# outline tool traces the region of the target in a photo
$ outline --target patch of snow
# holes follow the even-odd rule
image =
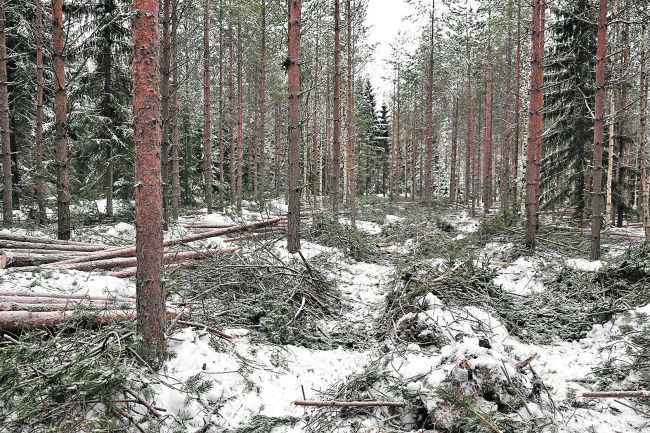
[[[204,407],[195,402],[186,402],[184,394],[168,386],[158,385],[154,388],[157,395],[156,404],[165,408],[169,414],[176,415],[183,413],[188,421],[189,432],[203,426],[210,416],[218,429],[228,429],[240,427],[247,424],[254,415],[264,415],[272,417],[302,416],[305,410],[292,404],[293,400],[302,399],[303,388],[307,398],[317,398],[313,390],[325,389],[355,372],[361,372],[369,360],[369,353],[337,349],[322,351],[293,346],[276,347],[254,345],[245,337],[234,339],[234,348],[226,352],[216,350],[209,344],[210,336],[190,329],[182,329],[173,335],[168,348],[177,355],[164,365],[164,379],[173,383],[182,383],[192,376],[200,375],[202,379],[212,381],[212,388],[202,397],[210,404],[220,406],[218,415],[208,415]]]
[[[393,215],[386,215],[385,218],[385,224],[397,224],[405,221],[405,218],[399,216]]]
[[[82,296],[131,297],[135,296],[135,284],[131,281],[110,276],[78,271],[43,270],[39,272],[13,272],[9,273],[0,269],[0,291],[28,293],[62,293]]]
[[[536,279],[538,262],[528,257],[519,257],[512,265],[499,269],[497,277],[494,278],[493,282],[496,286],[500,287],[505,291],[516,294],[523,295],[534,293],[538,293],[544,291],[544,285]]]
[[[356,228],[361,231],[368,234],[373,235],[377,235],[381,233],[382,229],[380,225],[376,223],[368,221],[362,221],[356,220]],[[339,218],[339,223],[347,225],[352,225],[352,220],[345,218]]]
[[[577,258],[571,258],[566,260],[566,265],[578,271],[591,272],[597,272],[602,268],[603,264],[600,260],[594,261],[590,261],[585,259]]]

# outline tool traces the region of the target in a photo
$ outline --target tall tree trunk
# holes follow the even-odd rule
[[[209,31],[210,27],[209,4],[210,0],[204,0],[203,39],[203,81],[203,116],[204,120],[203,135],[203,162],[204,184],[204,195],[208,214],[212,213],[213,200],[212,197],[212,169],[211,146],[211,109],[210,86],[210,42]]]
[[[229,177],[230,199],[230,204],[233,205],[236,203],[236,173],[237,161],[235,127],[236,120],[235,115],[235,89],[234,66],[234,40],[233,27],[232,2],[229,2],[229,21],[228,25],[229,39],[229,139],[230,143],[229,152]]]
[[[418,145],[417,138],[417,109],[415,105],[417,104],[417,84],[416,82],[413,98],[413,105],[411,132],[412,137],[411,144],[412,147],[411,152],[411,187],[412,201],[417,201],[417,185],[416,181],[417,175]]]
[[[259,149],[258,153],[259,161],[258,180],[256,183],[258,190],[258,202],[262,205],[266,186],[266,167],[265,144],[266,132],[265,128],[266,112],[266,65],[267,61],[266,44],[266,0],[261,0],[262,4],[261,13],[262,22],[261,31],[261,50],[260,73],[260,96],[259,94],[260,126]]]
[[[274,150],[274,171],[275,193],[278,198],[281,193],[281,154],[282,156],[281,147],[281,132],[280,107],[276,105],[275,112],[275,122],[274,129],[275,127]]]
[[[641,174],[641,183],[642,195],[641,202],[645,240],[650,242],[650,184],[648,164],[648,155],[646,130],[647,124],[647,113],[648,105],[647,101],[648,95],[648,83],[646,67],[648,44],[648,37],[646,24],[642,26],[640,65],[640,89],[641,93],[639,111],[639,162]]]
[[[35,0],[36,10],[35,24],[36,42],[36,62],[37,72],[36,95],[35,141],[35,166],[36,178],[35,183],[37,207],[38,207],[38,217],[40,222],[45,222],[47,218],[46,212],[43,161],[44,146],[43,139],[43,105],[44,83],[43,68],[44,70],[43,57],[43,20],[41,0]]]
[[[492,119],[492,54],[491,41],[488,39],[487,68],[487,73],[485,99],[485,121],[484,152],[483,165],[484,169],[483,196],[483,205],[485,214],[489,213],[491,205],[492,193],[492,128],[493,124]],[[488,22],[488,27],[491,25]]]
[[[319,160],[321,156],[321,152],[319,152],[319,142],[318,135],[319,131],[318,116],[318,108],[319,98],[318,85],[320,77],[319,48],[320,50],[320,31],[318,31],[316,42],[314,74],[313,105],[312,109],[313,123],[312,128],[313,132],[312,139],[312,158],[313,164],[312,183],[311,187],[314,207],[315,209],[319,190],[320,180]],[[321,24],[319,15],[317,25]]]
[[[473,132],[472,122],[473,118],[472,83],[471,64],[469,42],[469,34],[468,32],[467,53],[467,115],[466,144],[465,167],[465,205],[469,205],[470,201],[474,203],[473,179],[472,165],[474,149]]]
[[[515,61],[514,116],[514,133],[512,153],[512,167],[511,172],[512,180],[511,187],[512,191],[511,195],[513,207],[513,210],[516,209],[518,194],[519,157],[520,151],[520,120],[521,104],[520,100],[521,86],[521,0],[516,0],[517,4],[516,44]]]
[[[157,0],[133,0],[134,15],[132,21],[133,56],[132,67],[135,161],[136,201],[136,242],[137,268],[136,279],[137,331],[142,340],[139,351],[144,360],[158,367],[164,360],[165,352],[165,295],[162,283],[163,261],[163,241],[162,226],[163,220],[160,152],[161,148],[160,105],[159,95],[160,89],[159,38],[159,6]]]
[[[334,0],[334,18],[335,22],[334,27],[334,86],[333,129],[333,144],[332,169],[332,192],[333,212],[334,218],[338,218],[339,211],[340,169],[340,147],[341,125],[340,76],[340,0]]]
[[[348,205],[350,210],[352,224],[356,226],[355,189],[355,156],[356,152],[355,133],[355,121],[354,74],[353,43],[353,34],[352,30],[353,26],[352,5],[352,0],[347,0],[346,4],[347,10],[347,73],[347,106],[346,110],[347,128],[347,141],[346,148],[347,164],[346,162],[347,172],[347,192],[346,196]]]
[[[619,148],[619,163],[617,176],[618,180],[619,204],[617,208],[617,219],[616,223],[617,227],[622,227],[624,218],[625,208],[628,203],[628,196],[626,188],[627,174],[626,170],[629,163],[629,157],[626,151],[627,117],[627,108],[628,102],[629,84],[626,80],[622,80],[621,87],[621,97],[620,104],[621,108],[619,134],[618,138]],[[627,22],[623,24],[622,36],[623,50],[623,58],[622,71],[628,72],[630,65],[630,24]],[[628,2],[623,2],[623,9],[627,11]]]
[[[459,117],[459,98],[457,93],[454,97],[453,119],[452,124],[451,151],[450,185],[450,198],[452,203],[457,203],[458,199],[458,159],[457,155],[458,151],[458,139]]]
[[[224,75],[223,60],[224,53],[223,44],[223,29],[224,25],[223,14],[224,5],[223,0],[219,0],[219,84],[219,115],[218,130],[219,152],[219,206],[220,210],[224,211],[225,201],[225,147],[223,139],[224,117],[223,84],[223,73]]]
[[[534,249],[536,244],[537,218],[536,168],[538,136],[541,144],[541,125],[538,121],[538,117],[541,117],[541,100],[543,72],[540,48],[543,30],[541,26],[543,11],[542,0],[533,0],[533,11],[531,49],[531,55],[530,106],[526,168],[526,243],[529,249]]]
[[[171,183],[172,187],[171,198],[171,205],[172,217],[175,222],[179,218],[180,198],[180,179],[179,156],[180,133],[179,128],[179,101],[178,94],[179,90],[178,71],[179,64],[178,59],[178,23],[179,19],[178,0],[175,0],[173,13],[171,18],[172,22],[171,26],[172,30],[172,60],[173,64],[172,73],[172,84],[171,90],[172,94],[171,109]]]
[[[169,168],[170,136],[171,132],[170,121],[170,97],[171,53],[170,27],[171,25],[171,0],[163,0],[161,55],[161,128],[162,133],[161,156],[162,193],[163,203],[164,226],[167,227],[169,220]]]
[[[238,11],[237,34],[237,54],[238,52],[237,66],[238,70],[237,75],[238,96],[237,109],[237,123],[238,127],[236,165],[237,163],[236,198],[236,209],[240,214],[242,207],[243,181],[243,92],[243,52],[241,26],[241,10]]]
[[[426,92],[427,92],[426,101],[426,148],[424,174],[424,187],[425,191],[424,195],[427,203],[431,204],[433,200],[433,183],[432,179],[433,165],[433,77],[434,57],[433,53],[434,47],[435,19],[435,0],[432,0],[432,9],[430,18],[431,22],[430,33],[428,65],[427,74],[428,74]]]
[[[67,122],[67,94],[65,78],[65,65],[64,54],[65,38],[62,6],[63,0],[52,0],[52,29],[55,99],[55,127],[57,140],[56,151],[56,156],[58,171],[57,189],[58,193],[57,205],[58,217],[58,238],[64,240],[70,239],[70,199],[68,157],[68,138],[66,130]]]
[[[594,154],[593,195],[591,225],[591,243],[590,256],[591,260],[598,260],[600,257],[600,237],[602,225],[602,216],[603,196],[602,185],[603,169],[602,165],[603,149],[605,81],[605,60],[607,37],[607,0],[599,0],[599,7],[598,34],[597,50],[595,114],[594,135]]]
[[[330,163],[330,157],[331,151],[330,147],[331,137],[331,124],[330,120],[331,114],[331,100],[332,102],[331,93],[330,78],[329,73],[327,75],[325,97],[326,101],[325,114],[325,145],[323,161],[324,159],[324,165],[321,176],[322,187],[321,190],[321,197],[328,194],[331,188],[330,182],[331,176],[327,175],[331,172],[328,170]],[[324,201],[323,197],[320,201]]]
[[[290,0],[289,6],[288,41],[288,86],[289,137],[288,203],[287,249],[291,253],[297,253],[300,249],[300,190],[299,186],[300,166],[300,144],[301,140],[300,107],[301,92],[300,85],[300,52],[301,0]]]
[[[6,28],[5,5],[4,0],[0,0],[0,125],[2,140],[2,149],[3,157],[2,161],[3,169],[3,222],[8,225],[12,224],[13,220],[12,189],[12,166],[9,117],[8,75],[7,71]]]
[[[113,164],[113,146],[112,139],[114,126],[113,121],[115,114],[112,98],[113,87],[112,78],[112,38],[111,25],[108,24],[103,27],[102,34],[103,45],[102,50],[102,65],[104,80],[104,85],[102,101],[102,114],[105,119],[107,132],[106,137],[106,160],[107,164],[105,181],[106,183],[106,215],[110,217],[113,216],[114,173]],[[103,11],[106,16],[112,16],[116,7],[112,0],[105,0],[103,4]]]

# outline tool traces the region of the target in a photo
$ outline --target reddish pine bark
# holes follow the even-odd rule
[[[208,214],[212,214],[212,207],[213,203],[212,196],[212,170],[211,147],[211,110],[210,87],[210,49],[209,28],[210,24],[209,9],[209,0],[204,0],[203,39],[203,81],[203,116],[204,120],[203,135],[203,160],[204,190],[205,200]]]
[[[275,188],[276,196],[280,197],[281,183],[281,129],[280,110],[279,106],[276,106],[275,111],[275,123],[274,127],[275,131],[274,146],[274,176]]]
[[[591,260],[598,260],[600,257],[600,234],[602,226],[602,217],[603,195],[602,187],[603,167],[602,163],[603,153],[604,118],[605,78],[605,60],[607,36],[607,0],[599,0],[598,38],[597,41],[596,89],[594,135],[594,156],[593,193],[591,227],[591,243],[590,256]]]
[[[162,283],[163,263],[163,238],[162,233],[163,211],[162,207],[160,102],[159,97],[160,87],[159,40],[159,6],[157,0],[133,0],[134,15],[132,22],[133,56],[132,67],[135,161],[136,203],[136,249],[137,263],[136,286],[137,308],[137,332],[143,340],[138,352],[147,361],[159,366],[164,359],[165,351],[165,295]]]
[[[224,25],[223,16],[223,8],[224,10],[223,0],[219,0],[219,5],[219,85],[219,117],[218,130],[219,152],[219,205],[221,210],[223,211],[225,198],[223,193],[225,186],[225,172],[224,168],[225,162],[225,148],[223,140],[224,113],[223,92],[223,75],[224,71],[223,64],[223,58],[224,54],[223,45],[223,29]]]
[[[469,27],[468,25],[466,51],[467,61],[467,120],[466,139],[465,172],[465,205],[474,200],[472,164],[474,147],[472,121],[473,117],[472,85],[471,62],[471,54],[469,42]]]
[[[170,139],[170,79],[171,57],[170,24],[171,26],[171,9],[170,0],[163,0],[162,37],[161,54],[162,52],[161,85],[161,98],[162,142],[161,148],[163,193],[162,192],[163,202],[164,220],[167,225],[169,216],[169,205],[168,201],[169,191],[169,161]]]
[[[261,49],[260,72],[260,94],[259,98],[260,132],[258,158],[259,167],[258,172],[258,180],[256,183],[258,190],[258,201],[262,203],[266,186],[266,167],[265,144],[266,132],[265,128],[266,112],[266,68],[267,64],[266,41],[266,0],[261,0],[262,4],[261,13],[262,22],[261,31]]]
[[[57,192],[58,238],[64,240],[70,239],[70,214],[69,203],[70,199],[68,161],[68,138],[66,130],[67,120],[67,94],[65,78],[65,69],[64,50],[65,38],[62,5],[63,0],[52,0],[52,29],[55,99],[55,128],[57,140],[56,149],[56,157],[58,169]]]
[[[312,163],[313,167],[312,176],[312,183],[311,187],[314,206],[315,206],[318,194],[318,190],[320,183],[320,179],[319,162],[320,156],[318,134],[319,130],[318,117],[318,105],[319,101],[318,86],[320,70],[319,63],[320,34],[318,34],[316,42],[316,49],[314,75],[314,82],[312,116],[313,117],[312,126],[313,133],[312,138]]]
[[[43,178],[43,154],[44,150],[43,137],[43,105],[44,83],[43,71],[44,67],[43,60],[43,33],[42,28],[43,24],[43,20],[41,0],[35,0],[36,11],[35,22],[36,44],[36,63],[37,71],[36,94],[35,138],[35,167],[36,177],[35,182],[36,198],[40,222],[44,222],[47,218],[46,213],[44,190],[45,190]]]
[[[340,145],[341,127],[340,123],[341,119],[340,86],[340,0],[334,0],[334,18],[335,22],[334,27],[334,80],[333,135],[332,177],[332,190],[333,212],[335,218],[338,218],[339,211],[340,169]]]
[[[171,130],[171,162],[172,166],[171,179],[172,188],[171,197],[171,201],[172,219],[177,220],[179,216],[180,198],[180,179],[179,156],[179,150],[180,136],[178,115],[179,113],[179,104],[178,93],[179,89],[178,74],[178,41],[177,37],[178,23],[178,2],[174,2],[174,11],[172,15],[172,44],[173,48],[172,59],[173,63],[172,76],[172,85]]]
[[[428,204],[432,203],[433,199],[433,186],[432,181],[433,159],[433,68],[434,64],[433,59],[433,50],[435,25],[435,0],[432,1],[430,39],[427,76],[426,119],[426,148],[424,174],[424,179],[425,199]]]
[[[243,86],[243,55],[241,29],[241,16],[238,16],[237,31],[238,58],[237,63],[238,73],[237,71],[238,94],[237,111],[238,115],[237,120],[237,127],[238,133],[237,140],[236,169],[237,173],[236,188],[236,209],[241,213],[242,205],[243,171]]]
[[[485,99],[485,123],[484,146],[483,169],[483,203],[484,213],[489,213],[492,199],[492,129],[493,125],[492,116],[492,53],[491,42],[488,42],[487,67],[487,73]]]
[[[12,184],[12,174],[11,167],[12,165],[9,120],[9,106],[8,83],[7,65],[6,38],[6,30],[5,7],[4,0],[0,0],[0,124],[2,143],[3,188],[3,220],[5,224],[9,225],[13,223]]]
[[[299,187],[300,167],[300,146],[301,136],[300,113],[300,51],[301,4],[300,0],[290,0],[289,6],[288,39],[288,96],[289,132],[288,203],[287,248],[290,253],[297,253],[300,249],[300,191]]]
[[[527,152],[526,171],[526,243],[529,249],[534,249],[536,244],[537,218],[538,207],[536,177],[536,163],[538,159],[538,142],[541,146],[541,113],[543,102],[542,96],[543,74],[542,64],[543,36],[542,20],[543,12],[542,0],[533,0],[533,11],[531,49],[531,79],[530,83],[531,89]]]

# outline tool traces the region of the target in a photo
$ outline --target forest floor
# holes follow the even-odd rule
[[[605,231],[602,262],[587,261],[588,233],[559,215],[544,216],[538,249],[532,256],[523,247],[523,230],[504,213],[471,219],[466,209],[442,204],[429,208],[405,201],[392,204],[378,197],[361,200],[355,228],[348,218],[335,222],[323,212],[305,210],[301,256],[287,253],[285,238],[242,241],[239,252],[203,260],[197,268],[167,275],[170,306],[186,311],[191,321],[222,330],[235,338],[222,340],[207,327],[171,324],[168,347],[171,356],[160,371],[152,371],[133,354],[133,323],[116,324],[99,330],[87,328],[2,334],[6,341],[0,347],[0,432],[27,431],[289,432],[640,432],[650,428],[649,406],[636,399],[583,399],[581,392],[601,390],[640,390],[650,386],[650,304],[650,250],[640,242],[642,230],[633,225]],[[0,291],[73,293],[80,295],[135,296],[135,281],[95,273],[51,270],[0,273]],[[170,228],[165,237],[187,234],[187,222],[237,223],[287,211],[282,202],[274,202],[263,212],[246,202],[242,214],[195,212]],[[121,245],[133,243],[135,230],[130,222],[94,222],[74,231],[73,239]],[[295,400],[384,401],[404,403],[404,407],[313,408],[293,405]],[[26,227],[11,232],[48,235],[51,228]],[[219,247],[224,238],[194,243],[194,248]]]

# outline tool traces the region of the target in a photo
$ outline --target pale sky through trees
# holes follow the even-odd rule
[[[372,60],[367,67],[367,72],[376,91],[378,100],[378,109],[382,101],[386,101],[392,89],[391,80],[392,68],[387,61],[392,57],[391,46],[400,32],[409,36],[413,36],[415,27],[409,22],[403,20],[415,12],[415,8],[404,0],[369,0],[367,20],[366,22],[369,27],[369,44],[376,44],[375,53]],[[415,48],[415,43],[410,43],[406,45],[409,51]]]

